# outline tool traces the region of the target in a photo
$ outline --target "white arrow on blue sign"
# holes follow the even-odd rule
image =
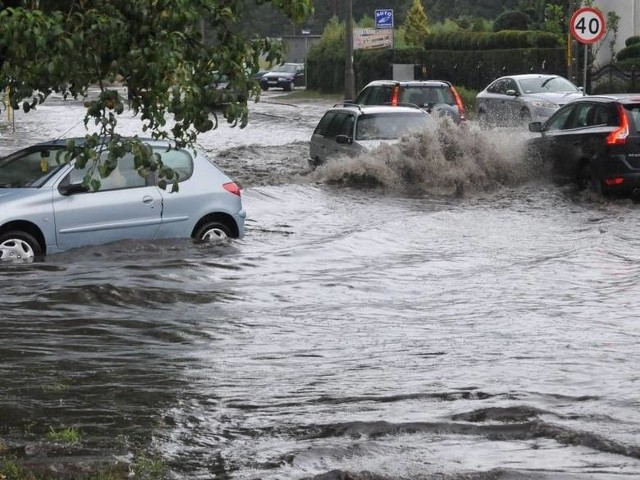
[[[376,9],[375,12],[375,28],[394,28],[393,9]]]

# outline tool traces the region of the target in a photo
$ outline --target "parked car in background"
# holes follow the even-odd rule
[[[273,69],[265,73],[259,78],[259,82],[262,89],[266,91],[270,88],[281,88],[288,91],[292,90],[297,86],[305,86],[305,71],[304,64],[296,63],[287,63],[277,66]]]
[[[349,102],[338,104],[326,112],[319,122],[312,135],[310,142],[310,157],[309,162],[312,167],[325,163],[328,159],[343,156],[354,156],[364,152],[372,150],[384,143],[395,143],[404,135],[424,127],[430,119],[429,114],[416,107],[396,106],[363,106]]]
[[[565,105],[558,110],[545,122],[531,122],[528,129],[539,134],[528,142],[529,153],[542,161],[551,163],[551,170],[556,178],[573,180],[582,188],[587,188],[604,194],[627,195],[640,199],[640,94],[614,94],[609,95],[586,96]]]
[[[476,111],[478,121],[485,124],[508,126],[519,125],[527,125],[532,121],[543,121],[550,117],[557,109],[572,100],[583,96],[582,90],[565,78],[557,75],[543,74],[524,74],[501,77],[495,80],[476,95]]]
[[[466,119],[466,111],[459,95],[455,88],[450,82],[438,80],[418,81],[377,80],[369,83],[356,96],[355,103],[366,105],[385,105],[412,104],[416,105],[428,113],[451,117],[458,124]]]
[[[74,163],[59,162],[58,154],[64,153],[66,139],[31,146],[0,159],[0,260],[26,259],[90,245],[99,245],[126,239],[192,238],[197,241],[243,237],[246,212],[243,208],[240,187],[204,156],[190,149],[171,148],[169,141],[145,140],[166,166],[172,168],[178,175],[179,190],[173,193],[170,185],[166,190],[158,186],[159,181],[155,173],[142,177],[135,168],[133,155],[127,154],[119,160],[116,169],[107,177],[101,179],[91,160],[84,168],[75,168]],[[83,180],[88,172],[102,183],[98,191],[83,187]],[[84,139],[76,139],[76,144],[80,146]]]

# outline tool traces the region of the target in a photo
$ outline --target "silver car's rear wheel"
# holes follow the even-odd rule
[[[213,221],[214,222],[208,222],[201,226],[196,232],[193,239],[198,242],[212,242],[225,240],[231,238],[231,234],[227,226],[222,223]]]
[[[0,235],[0,261],[6,261],[32,259],[33,257],[42,255],[42,251],[41,247],[34,237],[25,232],[17,231],[11,231]]]

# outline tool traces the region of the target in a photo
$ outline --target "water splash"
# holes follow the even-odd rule
[[[527,160],[525,152],[527,132],[509,129],[484,130],[472,123],[457,125],[445,118],[431,123],[423,130],[403,137],[397,144],[383,145],[376,149],[353,158],[341,158],[333,160],[317,169],[312,175],[316,180],[327,183],[338,183],[353,186],[379,186],[389,189],[414,193],[453,194],[459,195],[481,191],[493,190],[501,186],[512,186],[521,184],[540,176],[536,165]]]

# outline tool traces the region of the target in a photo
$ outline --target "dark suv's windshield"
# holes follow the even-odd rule
[[[35,147],[32,149],[24,150],[0,159],[0,188],[9,188],[40,187],[57,171],[65,164],[62,158],[59,163],[57,153],[63,151],[63,147]]]

